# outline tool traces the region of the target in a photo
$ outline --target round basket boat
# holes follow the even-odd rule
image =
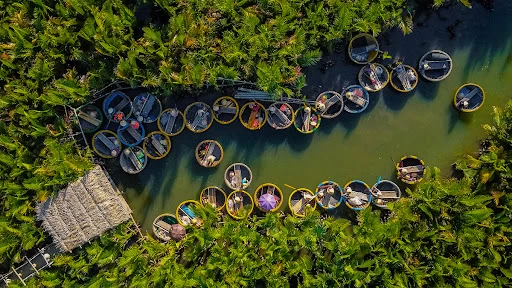
[[[234,98],[228,96],[224,96],[219,98],[214,102],[213,107],[213,114],[214,118],[218,123],[223,124],[227,124],[231,123],[236,120],[239,110],[239,106],[237,102]]]
[[[362,86],[358,85],[351,85],[346,88],[342,93],[345,106],[344,108],[347,112],[355,114],[363,112],[367,108],[369,104],[369,93]]]
[[[405,156],[396,164],[397,174],[397,178],[405,183],[410,184],[415,184],[419,182],[423,179],[426,174],[426,169],[425,164],[422,160],[415,156]]]
[[[170,137],[159,131],[155,131],[147,135],[143,142],[143,149],[147,156],[151,159],[157,160],[163,158],[168,155],[171,149],[171,142]]]
[[[469,83],[460,87],[457,91],[454,98],[454,104],[455,108],[463,112],[473,112],[479,109],[483,105],[485,98],[485,93],[483,89],[478,84]]]
[[[250,194],[245,191],[241,190],[235,190],[228,195],[228,199],[226,209],[229,215],[238,220],[247,218],[252,212],[254,208],[254,203],[252,198]]]
[[[243,126],[250,130],[257,130],[262,128],[267,120],[267,115],[265,107],[261,103],[257,102],[249,102],[241,107],[239,115],[239,119]]]
[[[230,189],[235,190],[241,190],[247,188],[250,184],[252,180],[252,172],[250,168],[246,165],[242,163],[234,163],[228,167],[225,171],[224,179],[226,184]]]
[[[136,174],[142,171],[146,167],[147,163],[147,156],[144,152],[143,149],[138,146],[134,146],[132,147],[128,147],[123,150],[120,156],[120,165],[123,170],[127,173],[132,174]]]
[[[316,207],[315,194],[311,190],[304,188],[298,188],[293,191],[290,195],[288,204],[293,216],[301,218],[301,217],[305,217],[307,208],[305,207],[312,207],[313,211]]]
[[[176,136],[184,130],[185,126],[185,118],[182,112],[175,108],[170,108],[165,110],[164,110],[158,119],[158,122],[157,122],[159,130],[169,136]]]
[[[331,119],[339,115],[343,111],[344,107],[344,103],[343,98],[338,92],[332,91],[325,91],[318,96],[316,100],[316,106],[315,104],[317,110],[320,114],[322,118]]]
[[[195,102],[186,107],[184,112],[186,125],[189,130],[195,133],[200,133],[205,131],[210,128],[213,122],[213,112],[209,105],[205,103],[201,102]]]
[[[354,180],[349,182],[345,185],[344,189],[346,193],[346,205],[353,210],[357,211],[362,210],[368,207],[372,201],[372,195],[370,191],[370,187],[364,182],[359,180]]]
[[[290,104],[286,103],[277,102],[270,105],[267,110],[267,114],[268,118],[267,121],[270,126],[275,129],[280,130],[285,129],[289,127],[293,124],[294,118],[294,114],[293,109]]]
[[[214,186],[209,186],[202,190],[201,195],[200,193],[201,204],[204,208],[206,205],[210,205],[213,207],[218,211],[221,211],[224,207],[226,203],[226,199],[227,197],[225,193],[221,188]]]
[[[162,214],[155,218],[153,222],[153,232],[156,238],[164,242],[167,242],[174,239],[174,240],[179,241],[186,235],[183,227],[178,222],[174,214]],[[174,225],[178,225],[182,228],[178,228]]]
[[[372,63],[366,65],[362,67],[358,75],[358,79],[360,84],[366,91],[373,92],[377,92],[383,89],[388,83],[390,79],[389,73],[385,66],[377,63]]]
[[[321,121],[321,117],[319,112],[314,108],[307,106],[298,108],[295,112],[294,119],[294,126],[300,133],[305,134],[310,134],[316,131],[320,125]]]
[[[159,117],[162,111],[162,106],[160,101],[153,94],[147,93],[142,93],[137,96],[133,101],[134,111],[134,115],[139,122],[144,123],[152,123],[156,121]]]
[[[94,135],[92,139],[92,146],[94,151],[100,156],[104,158],[113,158],[119,156],[121,151],[122,147],[121,143],[117,135],[113,132],[109,130],[101,130]]]
[[[81,128],[84,133],[92,133],[100,129],[101,125],[103,121],[103,115],[99,108],[93,105],[86,105],[76,110],[76,114],[73,116],[74,120],[73,122],[76,128]]]
[[[379,46],[378,42],[375,37],[369,34],[365,33],[361,33],[352,38],[349,44],[349,48],[348,50],[349,56],[351,60],[358,64],[366,64],[374,60],[378,55],[379,50]]]
[[[145,134],[145,130],[142,124],[136,120],[131,118],[131,119],[121,121],[119,127],[118,125],[117,133],[121,142],[125,145],[129,147],[134,146],[142,142],[144,138]]]
[[[204,140],[197,145],[195,152],[196,159],[199,164],[204,167],[215,167],[220,164],[223,158],[224,153],[222,147],[218,141],[212,140]]]
[[[261,185],[255,190],[254,195],[254,201],[257,208],[263,212],[276,212],[281,207],[283,200],[283,194],[281,190],[277,185],[270,183],[266,183]]]
[[[339,184],[333,181],[324,181],[318,185],[315,192],[315,196],[317,197],[317,204],[322,208],[326,210],[333,210],[337,208],[344,200],[345,196],[343,190]]]
[[[188,226],[191,225],[195,227],[201,227],[203,223],[203,219],[200,218],[197,214],[197,210],[202,205],[198,201],[192,200],[186,200],[179,204],[176,210],[177,219],[179,223],[184,226]]]
[[[435,82],[440,81],[446,78],[451,73],[453,66],[451,57],[445,52],[440,50],[433,50],[428,52],[422,56],[419,62],[419,73],[427,80]]]
[[[372,202],[375,206],[386,209],[389,202],[395,202],[399,200],[401,196],[401,191],[397,184],[391,181],[387,180],[381,180],[373,186],[371,190],[372,196]]]
[[[131,115],[133,111],[133,106],[132,102],[128,96],[122,92],[116,91],[110,95],[106,97],[103,103],[103,110],[106,116],[109,120],[117,123],[124,119],[128,119]]]
[[[413,90],[417,86],[418,82],[418,74],[415,69],[408,65],[401,64],[395,67],[391,73],[391,80],[390,82],[392,87],[396,90],[400,92],[409,92]]]

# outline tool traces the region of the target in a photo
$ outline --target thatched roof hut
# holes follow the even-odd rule
[[[98,165],[78,180],[70,184],[64,189],[60,191],[57,195],[38,205],[37,210],[37,219],[42,221],[42,226],[52,237],[58,248],[63,252],[68,252],[98,236],[110,229],[130,219],[132,212],[128,205],[105,171]]]

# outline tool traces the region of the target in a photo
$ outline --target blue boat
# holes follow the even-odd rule
[[[362,112],[368,107],[369,103],[369,93],[362,86],[358,85],[351,85],[346,88],[342,93],[345,111],[356,114]]]
[[[328,210],[334,210],[345,200],[345,196],[344,191],[339,184],[333,181],[323,181],[318,185],[316,189],[315,196],[317,199],[317,204],[322,208]]]
[[[129,118],[133,112],[133,106],[132,102],[128,96],[122,92],[118,91],[114,91],[112,94],[105,98],[103,105],[103,111],[109,120],[115,122],[119,122]]]
[[[136,145],[142,142],[145,136],[145,130],[142,124],[134,119],[133,118],[126,120],[122,120],[117,130],[117,133],[122,144],[127,145],[125,146],[131,147]]]

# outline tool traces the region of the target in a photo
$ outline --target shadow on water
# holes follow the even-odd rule
[[[423,100],[419,105],[429,105],[444,111],[445,107],[449,116],[440,126],[443,132],[446,126],[449,134],[459,137],[458,125],[467,126],[474,121],[472,113],[461,115],[452,107],[453,94],[463,81],[476,82],[480,79],[469,79],[475,70],[485,70],[489,62],[502,52],[509,57],[496,71],[505,71],[507,65],[512,65],[512,48],[510,42],[512,35],[512,21],[496,21],[500,18],[508,19],[512,14],[512,1],[496,1],[496,10],[491,13],[475,3],[473,9],[468,9],[459,4],[417,16],[413,33],[405,36],[396,27],[378,36],[380,49],[400,58],[404,63],[416,68],[422,55],[430,50],[440,48],[451,55],[468,53],[471,60],[464,63],[455,62],[452,80],[440,83],[428,82],[421,78],[414,92],[408,93],[397,93],[390,85],[378,93],[370,93],[370,105],[364,113],[358,114],[343,113],[335,119],[323,119],[318,131],[310,135],[299,134],[293,126],[283,131],[275,131],[266,124],[260,131],[249,131],[241,125],[238,119],[229,125],[214,123],[208,131],[197,135],[187,130],[172,139],[171,155],[161,160],[150,160],[146,169],[137,175],[128,175],[119,168],[118,159],[108,161],[106,166],[119,188],[125,191],[126,198],[136,213],[136,219],[146,224],[152,222],[154,214],[172,211],[183,198],[196,199],[200,192],[196,188],[214,184],[226,188],[220,175],[233,162],[247,162],[255,174],[273,181],[278,177],[291,184],[291,180],[307,173],[289,166],[289,162],[301,167],[316,167],[309,172],[315,178],[344,178],[339,174],[350,172],[345,163],[337,164],[336,169],[317,169],[319,159],[341,159],[324,153],[310,153],[311,159],[306,159],[300,164],[296,161],[274,161],[282,155],[298,159],[311,151],[313,146],[323,149],[333,149],[351,143],[350,153],[361,153],[360,165],[349,168],[376,178],[382,173],[383,178],[397,182],[406,197],[406,185],[396,179],[396,173],[389,158],[399,156],[392,149],[413,149],[419,153],[437,149],[443,153],[449,150],[434,146],[425,148],[419,141],[400,146],[392,139],[377,135],[382,147],[368,145],[369,151],[357,148],[367,145],[368,134],[354,132],[358,126],[367,130],[388,128],[400,131],[401,127],[388,111],[396,115],[403,109],[418,108],[417,97]],[[300,92],[313,100],[321,93],[328,90],[341,91],[350,84],[358,84],[357,75],[362,66],[351,63],[344,48],[342,53],[325,54],[321,63],[301,70],[307,77],[307,86]],[[217,167],[209,169],[201,167],[196,161],[193,151],[198,143],[206,139],[217,139],[230,156]],[[176,107],[183,111],[188,104],[199,100],[210,104],[220,95],[234,95],[222,89],[223,93],[210,91],[202,96],[184,94],[162,98],[162,107]],[[330,145],[325,144],[326,135],[340,132],[336,129],[345,130],[345,139]],[[341,216],[355,221],[355,213],[343,203],[338,212]],[[316,185],[310,176],[306,182],[297,181],[303,185]],[[354,160],[345,150],[338,155]],[[378,159],[377,168],[367,168]],[[448,95],[445,100],[441,89],[446,89]],[[135,89],[129,96],[136,96],[140,91]],[[268,166],[278,167],[280,171],[273,169],[264,170]],[[321,66],[326,63],[333,63],[326,69]],[[443,102],[438,107],[431,104],[439,101]],[[249,188],[251,195],[257,182]],[[158,130],[153,126],[147,126],[150,131]],[[391,60],[386,60],[384,65],[390,64]],[[245,101],[239,101],[241,107]]]

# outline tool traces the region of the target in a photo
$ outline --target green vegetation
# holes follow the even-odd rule
[[[418,186],[415,191],[407,190],[408,197],[402,199],[393,206],[389,218],[383,222],[379,211],[365,210],[357,215],[358,226],[345,219],[322,218],[317,212],[311,211],[305,219],[296,219],[290,216],[283,219],[272,213],[260,220],[252,219],[241,221],[227,219],[220,225],[218,215],[212,210],[199,211],[205,221],[203,229],[190,229],[186,239],[178,243],[161,244],[150,238],[136,243],[128,241],[135,233],[125,225],[71,255],[57,256],[55,266],[42,273],[40,277],[29,281],[29,286],[66,287],[255,287],[375,287],[505,287],[512,284],[511,252],[510,248],[512,209],[511,187],[508,180],[512,177],[511,164],[512,100],[504,110],[496,109],[493,124],[485,127],[489,132],[489,148],[476,158],[467,156],[456,165],[465,172],[462,180],[441,180],[438,169],[433,169],[427,180]]]
[[[131,2],[125,5],[121,0],[14,1],[0,1],[0,83],[3,88],[0,93],[0,212],[0,265],[5,269],[20,260],[24,253],[43,241],[46,237],[35,224],[34,211],[35,204],[44,199],[91,167],[89,151],[78,150],[68,134],[69,124],[64,116],[65,105],[78,105],[88,100],[90,90],[98,89],[118,78],[147,86],[158,86],[165,96],[182,89],[200,89],[205,82],[214,83],[217,77],[254,80],[262,89],[275,93],[292,93],[294,86],[305,82],[299,68],[318,62],[322,49],[332,49],[341,39],[362,31],[377,34],[385,28],[398,25],[406,31],[410,30],[412,21],[409,13],[405,13],[405,0],[351,1],[259,1],[159,1],[154,5]],[[110,267],[117,256],[128,252],[119,248],[116,253],[112,252],[103,266],[98,263],[76,271],[64,265],[62,269],[68,271],[78,281],[88,281],[88,276],[101,267]],[[95,244],[108,246],[107,239]],[[146,262],[155,257],[143,254]],[[165,248],[162,253],[175,256]],[[149,6],[152,13],[143,13]],[[89,263],[84,259],[75,263]],[[83,253],[75,257],[85,257]]]

